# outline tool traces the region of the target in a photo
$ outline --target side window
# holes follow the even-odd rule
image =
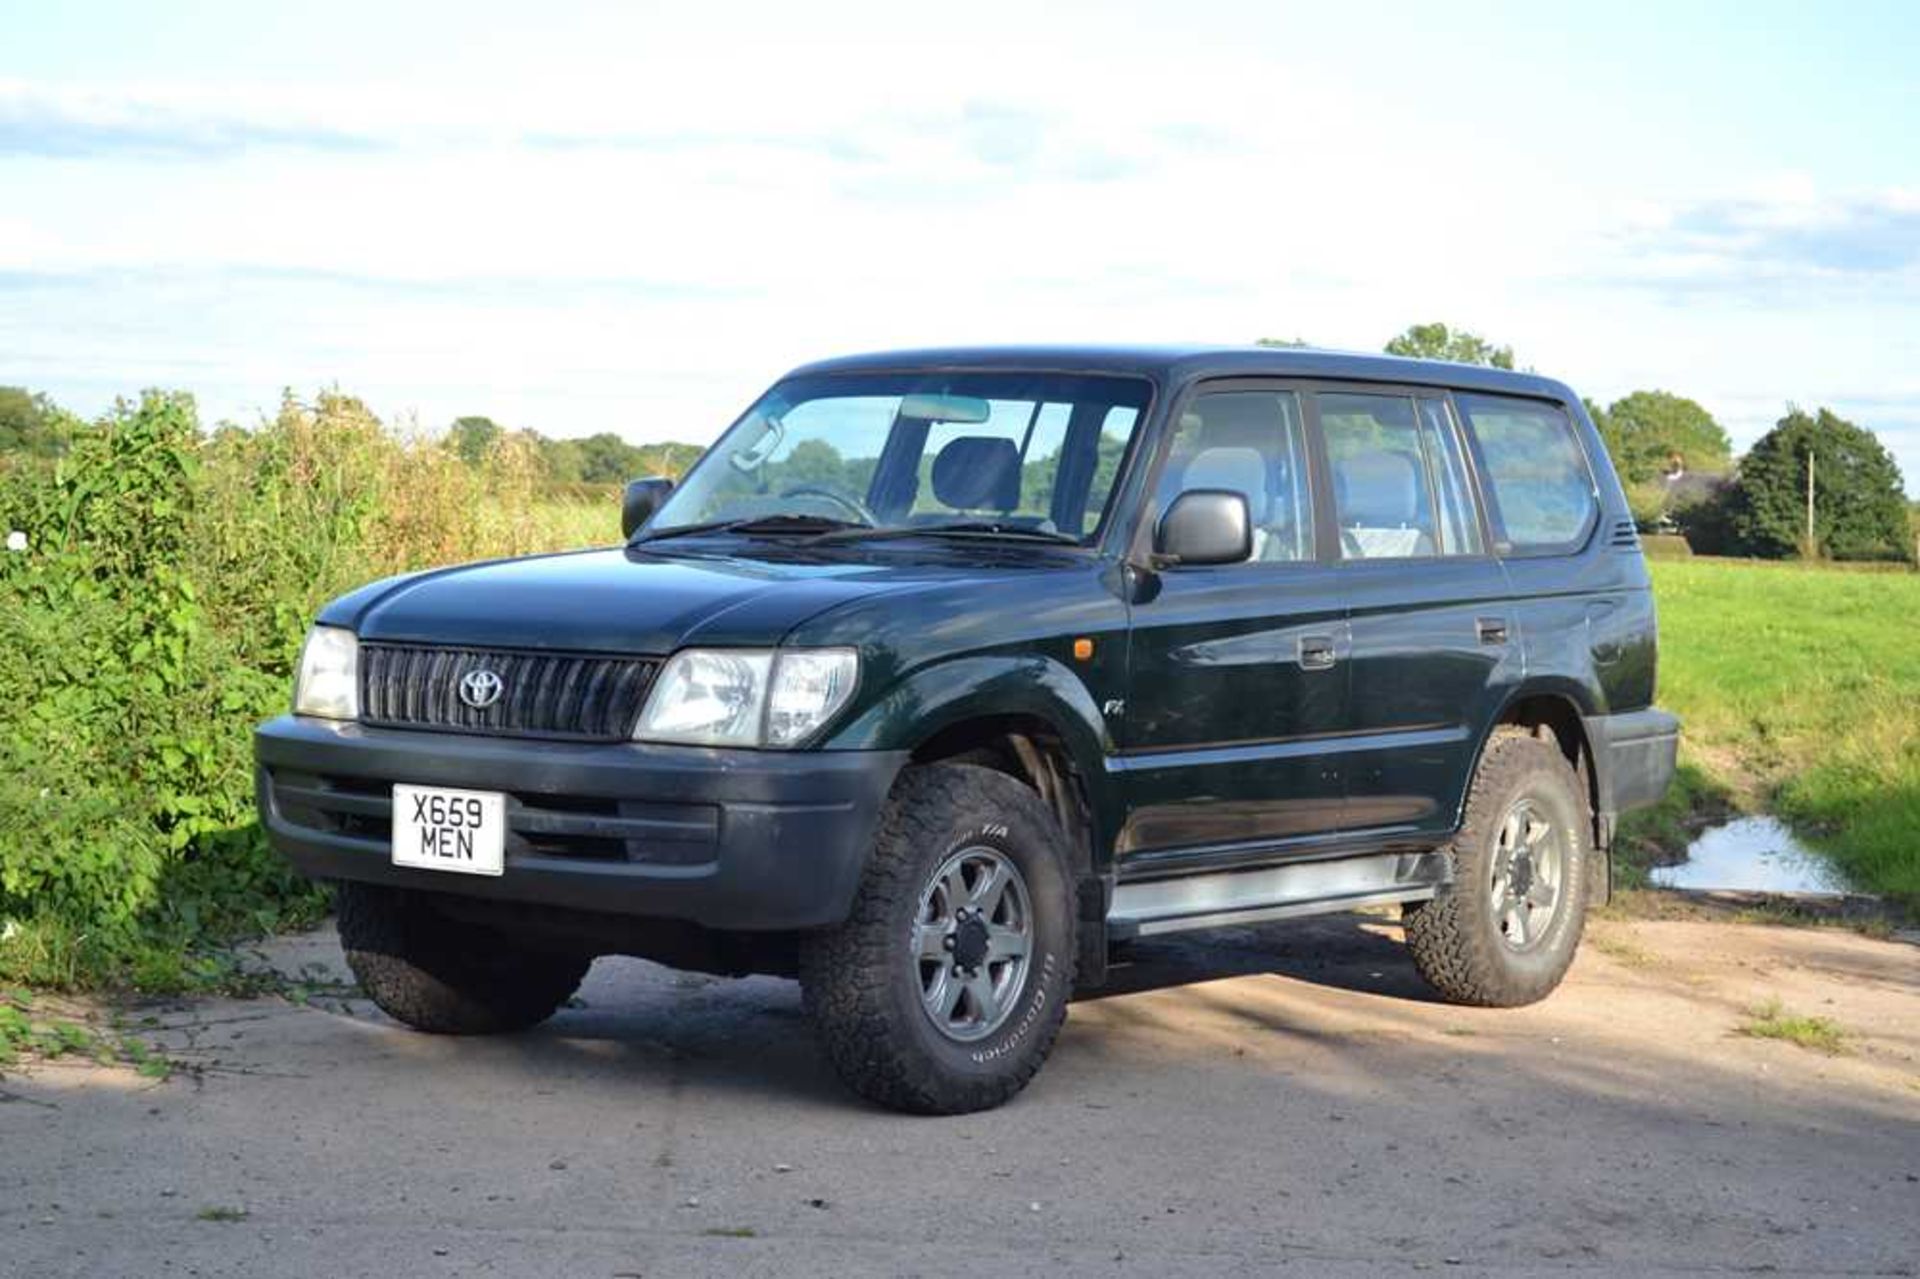
[[[1512,551],[1523,554],[1571,550],[1583,540],[1598,511],[1591,472],[1567,414],[1550,404],[1494,395],[1465,394],[1455,396],[1476,444],[1497,525]]]
[[[1313,559],[1313,532],[1308,465],[1298,396],[1292,391],[1223,391],[1202,394],[1189,403],[1176,428],[1156,491],[1156,512],[1164,512],[1181,492],[1193,489],[1225,489],[1246,495],[1253,527],[1253,560],[1264,562],[1293,562]]]
[[[1442,401],[1378,394],[1327,393],[1318,396],[1320,419],[1333,480],[1336,515],[1343,559],[1400,559],[1478,553],[1480,541],[1468,494],[1464,463]]]
[[[1341,559],[1419,559],[1466,550],[1465,542],[1455,546],[1442,530],[1446,513],[1434,499],[1434,460],[1430,455],[1437,438],[1409,396],[1352,396],[1326,393],[1319,397],[1321,436],[1327,440],[1327,462],[1332,470],[1332,503],[1339,526]]]
[[[1480,526],[1474,510],[1462,444],[1446,402],[1440,399],[1422,398],[1418,403],[1423,449],[1434,483],[1441,548],[1443,554],[1479,554],[1484,550]]]

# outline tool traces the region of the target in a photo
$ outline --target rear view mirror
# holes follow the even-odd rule
[[[901,418],[945,423],[976,424],[987,422],[991,416],[991,406],[987,400],[976,397],[942,394],[908,394],[902,398],[897,414]]]
[[[1249,559],[1253,550],[1249,502],[1242,492],[1218,489],[1195,489],[1182,492],[1171,504],[1156,528],[1155,547],[1156,557],[1165,564],[1202,566],[1237,563]]]
[[[649,477],[630,482],[626,487],[623,498],[622,521],[623,537],[630,538],[658,510],[674,487],[674,480],[662,477]]]

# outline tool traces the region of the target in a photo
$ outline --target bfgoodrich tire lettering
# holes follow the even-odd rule
[[[1592,852],[1586,811],[1575,774],[1555,746],[1515,730],[1499,730],[1489,743],[1474,776],[1462,827],[1449,847],[1455,879],[1436,899],[1404,909],[1405,936],[1417,969],[1451,1002],[1483,1006],[1516,1006],[1540,1000],[1557,987],[1573,958],[1584,924],[1587,869]],[[1552,862],[1550,875],[1536,873]]]
[[[953,1114],[992,1108],[1018,1093],[1041,1066],[1064,1020],[1076,955],[1073,896],[1063,837],[1049,810],[1030,789],[997,771],[965,764],[939,764],[906,770],[888,799],[851,917],[838,928],[806,939],[799,965],[805,1000],[828,1058],[856,1092],[881,1104],[914,1113]],[[984,866],[1000,858],[1017,870],[1030,915],[1020,989],[1005,991],[1011,1006],[989,1032],[971,1040],[943,1030],[926,1006],[923,917],[948,918],[925,908],[932,879],[973,849]],[[958,961],[986,968],[984,938],[962,943]],[[952,897],[974,900],[958,888]]]
[[[524,1030],[546,1019],[575,992],[590,963],[590,958],[530,951],[491,930],[440,916],[423,895],[376,885],[347,883],[340,885],[337,900],[338,929],[349,965],[370,998],[387,1014],[419,1031],[450,1034],[487,1034]]]

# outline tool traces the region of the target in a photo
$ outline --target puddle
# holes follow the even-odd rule
[[[1650,882],[1661,888],[1790,893],[1845,894],[1852,889],[1829,863],[1802,844],[1782,822],[1770,817],[1746,817],[1706,830],[1689,846],[1687,860],[1675,865],[1651,869]]]

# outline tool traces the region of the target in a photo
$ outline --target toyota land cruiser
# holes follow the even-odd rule
[[[272,842],[306,874],[338,881],[339,935],[362,986],[392,1017],[424,1031],[485,1034],[533,1026],[570,998],[593,956],[623,952],[705,972],[796,975],[827,1056],[854,1090],[893,1108],[949,1114],[994,1106],[1021,1090],[1049,1052],[1075,987],[1100,983],[1114,942],[1156,934],[1395,903],[1413,962],[1445,998],[1478,1005],[1520,1005],[1548,995],[1571,963],[1589,904],[1606,899],[1615,819],[1662,794],[1673,770],[1677,721],[1654,707],[1655,619],[1646,570],[1620,486],[1580,400],[1556,380],[1476,367],[1294,350],[1057,348],[921,351],[829,360],[792,371],[755,402],[676,485],[655,478],[628,486],[624,546],[423,571],[356,589],[325,607],[301,654],[292,711],[257,730],[259,802]]]

